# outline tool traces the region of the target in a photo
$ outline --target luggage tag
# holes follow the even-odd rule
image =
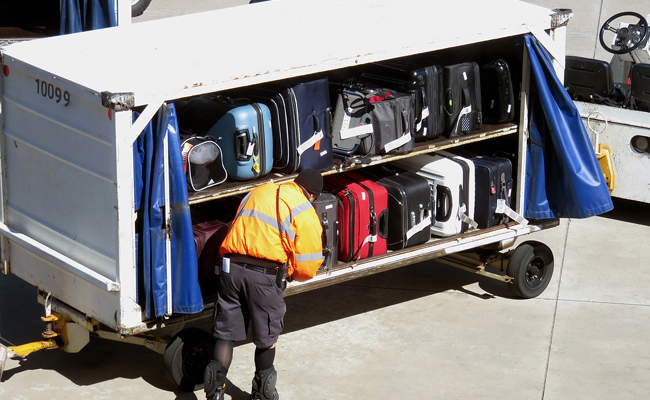
[[[257,156],[253,156],[253,160],[252,171],[256,174],[260,174],[260,166],[258,160],[259,157]]]
[[[473,228],[476,229],[478,228],[478,225],[476,221],[468,216],[465,212],[466,212],[466,207],[464,204],[463,206],[459,208],[458,214],[461,221],[467,224]]]
[[[297,151],[299,155],[301,155],[307,150],[313,146],[322,139],[324,138],[324,134],[322,130],[317,131],[319,132],[315,132],[313,136],[299,146],[298,145]]]
[[[424,123],[429,116],[430,114],[429,109],[430,108],[426,107],[422,109],[421,114],[421,119],[416,124],[416,131],[419,131],[423,129],[423,133],[422,136],[426,136],[427,134],[427,126],[422,127]]]
[[[415,225],[406,232],[406,239],[408,240],[413,236],[423,230],[427,228],[430,228],[432,222],[430,216],[425,217],[427,218],[422,219],[419,223]]]
[[[495,213],[504,214],[513,220],[522,225],[528,225],[528,220],[516,212],[507,205],[505,199],[497,199],[497,205]]]
[[[341,139],[348,139],[360,136],[369,134],[373,132],[372,124],[362,124],[358,126],[352,126],[352,122],[351,117],[347,112],[352,113],[353,109],[348,109],[344,114],[343,121],[341,129],[340,134]],[[368,114],[366,114],[362,117],[364,117]]]
[[[255,142],[250,142],[247,147],[245,155],[250,157],[251,156],[254,154]]]

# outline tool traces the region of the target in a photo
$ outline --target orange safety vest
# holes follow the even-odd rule
[[[268,183],[254,189],[242,201],[229,231],[220,248],[221,256],[232,253],[265,259],[283,264],[288,261],[288,275],[297,280],[306,280],[314,277],[322,262],[322,226],[314,209],[303,193],[301,188],[293,182],[281,184]],[[284,245],[280,241],[277,212],[277,193],[279,187],[279,219],[282,223]]]

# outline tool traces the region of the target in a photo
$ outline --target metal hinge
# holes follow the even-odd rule
[[[134,93],[132,92],[118,93],[114,93],[105,91],[101,93],[101,97],[102,105],[106,107],[115,111],[122,111],[127,110],[133,108],[135,104]]]

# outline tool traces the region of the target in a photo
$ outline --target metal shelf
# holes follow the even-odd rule
[[[517,134],[518,126],[514,124],[505,124],[501,125],[485,125],[475,133],[452,138],[441,138],[415,145],[415,149],[407,154],[397,155],[371,156],[369,164],[345,163],[337,158],[333,167],[328,170],[321,170],[322,175],[328,175],[357,169],[389,162],[425,153],[435,152],[462,145],[509,135]],[[298,174],[283,174],[271,172],[263,178],[246,182],[226,182],[218,186],[199,192],[189,193],[189,203],[192,205],[227,197],[246,193],[258,186],[270,182],[281,182],[293,180]]]

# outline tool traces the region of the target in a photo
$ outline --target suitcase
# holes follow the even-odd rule
[[[357,154],[364,156],[379,154],[384,155],[390,153],[401,154],[410,152],[415,147],[413,104],[413,95],[384,88],[369,88],[363,85],[347,85],[338,96],[334,115],[333,132],[334,147],[338,153],[346,156]]]
[[[178,122],[184,127],[188,128],[195,134],[197,133],[215,138],[223,154],[223,163],[229,178],[233,180],[249,180],[261,177],[269,173],[273,165],[273,130],[271,124],[271,114],[269,109],[265,104],[230,98],[223,96],[206,95],[191,99],[181,104],[182,112]]]
[[[387,250],[388,219],[389,215],[388,208],[388,195],[385,187],[357,174],[349,173],[325,176],[325,188],[336,195],[340,201],[339,210],[339,239],[338,258],[343,261],[348,262],[374,256],[385,254]]]
[[[476,194],[476,202],[475,219],[479,228],[483,229],[501,224],[507,222],[507,217],[502,214],[496,214],[497,202],[498,199],[505,199],[507,205],[511,206],[513,184],[512,175],[512,164],[510,160],[502,157],[486,156],[476,156],[471,158],[475,166]]]
[[[371,66],[369,72],[363,73],[360,78],[394,89],[414,94],[415,142],[431,140],[441,136],[445,128],[443,113],[443,90],[443,77],[442,70],[439,66],[435,65],[414,69],[410,69],[406,66],[396,63],[378,63]]]
[[[475,194],[476,187],[475,186],[475,166],[471,157],[462,156],[449,151],[438,151],[436,154],[449,158],[457,162],[463,170],[463,185],[468,194],[466,202],[466,210],[465,214],[467,218],[464,218],[462,229],[462,231],[466,231],[470,226],[477,229],[478,225],[475,220],[476,201]]]
[[[377,183],[385,187],[388,193],[388,207],[389,211],[387,247],[391,250],[398,250],[427,242],[431,237],[431,226],[434,216],[433,201],[435,194],[427,179],[414,173],[405,172],[380,178]]]
[[[337,264],[338,254],[339,220],[338,222],[339,200],[335,194],[323,192],[318,197],[312,204],[321,222],[323,230],[322,240],[323,242],[323,262],[319,270],[332,271],[333,267]]]
[[[271,103],[272,118],[277,120],[274,146],[275,152],[274,168],[283,173],[294,173],[306,169],[322,170],[330,168],[333,164],[332,140],[331,131],[331,111],[329,95],[328,78],[323,78],[310,81],[286,84],[269,84],[253,91],[256,95],[265,97],[267,104]]]
[[[271,124],[271,116],[269,108],[265,104],[259,103],[236,105],[225,114],[211,129],[208,134],[219,138],[219,143],[223,152],[224,165],[228,173],[228,177],[234,180],[249,180],[258,178],[270,173],[273,166],[273,132]]]
[[[199,282],[203,294],[216,294],[218,278],[217,277],[222,258],[219,253],[220,247],[228,231],[228,224],[217,220],[210,220],[193,224],[193,233],[198,261],[198,270]]]
[[[415,146],[415,138],[413,134],[414,126],[413,101],[413,95],[396,92],[388,90],[381,90],[377,96],[372,97],[369,101],[373,107],[371,113],[373,132],[374,150],[370,153],[383,155],[388,154],[405,154],[413,150]],[[385,97],[384,92],[389,93]]]
[[[515,99],[510,71],[508,65],[504,60],[498,59],[483,65],[480,71],[483,122],[488,123],[501,124],[513,121],[515,113]]]
[[[354,154],[359,154],[365,157],[372,149],[372,130],[371,107],[369,101],[370,94],[362,92],[362,86],[344,85],[337,93],[337,100],[334,111],[332,129],[332,143],[335,154],[346,156],[350,156]],[[363,141],[363,149],[367,152],[364,154],[360,148]]]
[[[482,124],[480,74],[480,70],[478,64],[473,62],[444,66],[443,71],[444,91],[445,133],[447,137],[454,137],[473,132],[479,129]]]
[[[435,189],[436,193],[435,204],[435,219],[431,228],[432,234],[444,237],[456,235],[465,231],[472,216],[468,214],[468,204],[473,193],[470,193],[467,186],[470,179],[465,168],[458,162],[450,158],[441,155],[424,154],[395,161],[392,164],[404,170],[413,172],[426,178]]]

